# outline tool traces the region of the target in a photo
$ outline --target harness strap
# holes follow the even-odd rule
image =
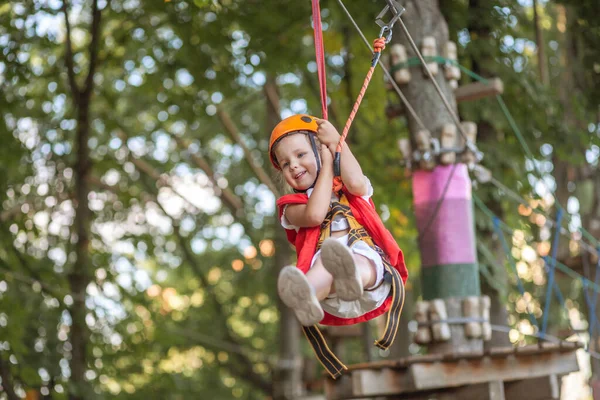
[[[405,290],[403,282],[398,271],[387,263],[383,263],[387,272],[391,274],[392,280],[392,302],[387,317],[386,326],[380,339],[376,340],[374,343],[377,347],[383,350],[387,350],[393,343],[396,337],[405,298]]]
[[[317,326],[317,324],[309,327],[303,326],[302,329],[304,334],[308,340],[318,360],[331,377],[333,379],[337,379],[347,368],[335,355],[329,348],[324,337]]]
[[[354,218],[346,196],[342,194],[339,201],[332,202],[327,215],[321,227],[321,235],[317,246],[318,250],[325,239],[330,236],[332,222],[337,214],[341,214],[348,220],[350,228],[348,245],[350,247],[360,240],[364,242],[381,255],[385,270],[392,277],[392,302],[387,317],[386,326],[380,339],[376,340],[374,344],[379,348],[385,350],[389,348],[393,343],[397,333],[405,297],[404,285],[399,273],[389,262],[388,258],[379,247],[374,244],[372,239],[361,224]],[[303,327],[303,331],[309,342],[318,360],[333,379],[339,377],[347,368],[335,355],[329,348],[317,325]]]

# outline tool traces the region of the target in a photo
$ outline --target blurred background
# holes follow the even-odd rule
[[[286,398],[284,386],[295,385],[304,396],[322,393],[321,371],[291,315],[279,305],[275,286],[278,269],[295,261],[276,217],[275,200],[282,193],[266,155],[270,130],[280,119],[299,112],[321,116],[310,2],[291,0],[153,0],[13,0],[0,2],[0,200],[0,399],[249,399]],[[557,261],[579,275],[555,274],[566,301],[551,308],[550,333],[562,338],[582,334],[592,350],[597,340],[595,305],[597,288],[576,276],[595,281],[600,220],[600,26],[597,0],[521,0],[517,1],[447,0],[438,5],[450,39],[457,44],[458,62],[477,75],[461,74],[459,85],[478,77],[503,79],[505,111],[493,97],[459,104],[460,118],[478,123],[478,148],[485,153],[482,163],[503,186],[475,182],[473,192],[484,206],[475,210],[482,291],[503,306],[495,311],[509,329],[498,340],[516,345],[528,343],[536,330],[527,317],[528,311],[541,318],[547,278],[542,257],[549,255],[558,203],[566,209]],[[347,140],[374,187],[378,211],[403,250],[412,276],[407,287],[413,300],[420,298],[419,255],[409,172],[402,160],[397,140],[410,137],[407,121],[385,112],[399,102],[386,87],[381,69],[376,71]],[[370,65],[371,55],[337,1],[321,1],[328,83],[329,119],[341,131]],[[345,4],[369,40],[377,38],[376,16],[386,4],[383,0],[366,0]],[[391,354],[364,348],[365,335],[376,336],[376,324],[344,342],[342,350],[347,363],[389,358]],[[411,342],[411,309],[406,308],[398,355],[419,354],[423,349]],[[493,214],[511,228],[508,258],[493,228]],[[599,369],[587,357],[588,371],[580,387]],[[530,153],[526,153],[513,127],[517,126]],[[518,292],[517,280],[522,281],[526,293]],[[588,388],[574,399],[591,396]],[[404,20],[426,17],[406,14]]]

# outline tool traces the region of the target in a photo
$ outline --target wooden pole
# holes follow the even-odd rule
[[[448,318],[462,316],[461,299],[472,296],[480,296],[480,286],[475,244],[470,178],[465,164],[453,164],[445,166],[438,166],[431,170],[413,170],[413,194],[422,264],[421,273],[422,296],[424,300],[442,299],[448,303]],[[413,74],[411,81],[405,85],[403,92],[418,114],[432,137],[439,138],[443,126],[454,122],[433,84],[425,74]],[[417,47],[421,47],[426,36],[434,38],[438,55],[448,39],[448,29],[437,0],[424,0],[407,2],[403,20]],[[465,338],[464,325],[451,325],[451,339],[446,342],[436,342],[429,346],[430,352],[442,353],[460,351],[476,351],[482,349],[482,340]],[[434,77],[450,105],[456,113],[456,99],[452,88],[443,74],[439,73]],[[404,45],[411,57],[417,56],[401,27],[395,27],[393,42]],[[422,129],[412,115],[407,115],[411,135],[412,147],[415,148]]]

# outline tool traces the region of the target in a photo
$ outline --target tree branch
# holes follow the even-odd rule
[[[213,186],[216,195],[218,196],[233,215],[239,218],[243,218],[245,214],[243,201],[228,188],[221,189],[218,185],[213,169],[207,161],[201,156],[188,150],[191,159],[197,167],[201,169],[207,176]],[[181,138],[174,135],[171,135],[179,147],[189,150],[189,145]]]
[[[169,181],[166,176],[162,175],[157,171],[149,164],[145,161],[141,159],[135,157],[128,153],[128,158],[134,165],[137,169],[154,180],[161,187],[166,187],[171,190],[185,202],[196,210],[199,208],[195,205],[176,189]],[[122,144],[121,147],[123,147],[127,141],[127,137],[124,132],[119,132],[118,135],[122,140]]]
[[[69,84],[73,97],[74,101],[76,105],[78,104],[80,95],[80,91],[75,78],[73,55],[71,36],[71,27],[69,19],[68,7],[67,0],[63,0],[62,9],[65,16],[66,35],[65,44],[66,49],[65,60],[67,68],[67,73]]]
[[[540,77],[543,85],[549,85],[549,79],[545,53],[545,44],[543,38],[543,34],[539,19],[538,12],[538,0],[533,0],[533,18],[535,34],[535,40],[537,47],[538,69],[539,69]]]
[[[270,76],[267,79],[263,89],[271,109],[272,113],[279,118],[281,114],[279,96],[277,92],[277,88],[275,80]]]
[[[202,269],[198,263],[195,256],[189,247],[186,238],[181,234],[180,229],[179,221],[168,214],[161,204],[157,201],[158,205],[166,216],[170,219],[179,243],[179,247],[183,254],[184,258],[192,269],[214,304],[218,315],[225,316],[226,313],[222,304],[216,295]],[[253,362],[245,355],[234,351],[233,355],[239,362],[243,371],[237,371],[236,368],[229,368],[235,375],[248,381],[268,394],[272,392],[271,383],[253,371]],[[244,347],[239,343],[238,339],[233,336],[226,322],[226,319],[223,318],[218,321],[222,325],[224,332],[224,340],[229,343],[238,348]],[[144,183],[148,190],[154,190],[145,183]]]
[[[46,294],[55,298],[64,306],[65,306],[63,302],[64,294],[60,293],[56,291],[46,283],[44,279],[42,279],[38,272],[29,264],[22,253],[16,248],[11,241],[10,247],[18,261],[22,269],[29,274],[29,283],[38,282]],[[12,269],[7,261],[0,257],[0,266],[6,271],[18,277],[20,274]],[[4,231],[6,230],[6,226],[0,220],[0,228]],[[19,279],[23,281],[27,277],[21,275]]]
[[[96,176],[91,176],[91,175],[87,177],[87,179],[88,183],[98,188],[98,189],[102,189],[114,193],[118,193],[119,189],[117,185],[109,185],[103,182],[102,181],[101,179]]]
[[[98,8],[98,0],[94,0],[92,7],[92,22],[91,33],[92,37],[89,49],[90,64],[88,74],[85,81],[84,91],[82,95],[89,100],[93,87],[93,79],[97,64],[98,49],[98,45],[100,34],[101,11]]]
[[[23,205],[28,204],[32,210],[35,210],[33,200],[26,200],[22,202],[17,204],[12,207],[4,210],[0,213],[0,222],[5,222],[14,217],[20,213]],[[105,184],[101,179],[95,176],[87,176],[86,179],[88,183],[99,188],[115,193],[119,190],[117,186]],[[61,203],[66,200],[70,199],[73,200],[75,199],[75,194],[71,192],[61,192],[56,194],[57,203]]]
[[[255,162],[253,158],[250,150],[243,141],[239,132],[228,113],[221,107],[217,107],[217,114],[223,126],[232,138],[243,150],[245,155],[245,159],[259,180],[268,187],[275,196],[276,197],[280,197],[279,191],[274,183],[264,169]]]
[[[19,273],[11,269],[8,264],[4,259],[0,258],[0,270],[4,270],[8,274],[12,275],[16,279],[21,281],[30,285],[36,282],[40,284],[41,290],[43,293],[56,299],[63,305],[63,307],[67,308],[63,302],[64,294],[60,293],[56,291],[42,280],[36,272],[29,267],[27,263],[25,263],[23,259],[19,257],[21,265],[31,276],[27,276]]]
[[[189,248],[185,239],[181,234],[178,225],[175,231],[185,258],[196,274],[207,292],[211,297],[217,309],[217,313],[220,315],[225,315],[222,305],[211,288],[206,277],[203,273],[194,256]],[[253,371],[253,362],[245,356],[238,354],[236,356],[244,370],[240,377],[251,382],[257,387],[261,389],[267,393],[271,393],[271,384]],[[237,346],[241,346],[237,340],[231,333],[229,328],[224,320],[221,320],[225,333],[225,339],[229,342],[234,344]]]
[[[0,376],[2,379],[2,387],[7,395],[8,400],[20,400],[20,398],[15,392],[13,386],[13,382],[12,377],[8,363],[2,359],[2,353],[0,353]]]

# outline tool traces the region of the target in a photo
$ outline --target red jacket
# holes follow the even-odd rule
[[[352,213],[356,219],[367,231],[377,246],[381,248],[388,258],[392,266],[398,270],[405,283],[408,277],[408,272],[404,262],[403,254],[390,232],[385,227],[379,216],[376,212],[374,204],[370,198],[368,202],[361,197],[352,195],[343,187],[344,193],[348,200]],[[297,254],[297,267],[306,274],[310,267],[312,259],[315,253],[320,234],[320,226],[301,228],[297,231],[286,229],[287,239],[295,246]],[[386,312],[391,304],[392,298],[388,297],[380,307],[356,318],[341,318],[325,312],[325,317],[320,323],[326,325],[350,325],[370,320]],[[307,204],[308,196],[303,193],[285,195],[276,201],[281,219],[285,205],[294,204]]]

